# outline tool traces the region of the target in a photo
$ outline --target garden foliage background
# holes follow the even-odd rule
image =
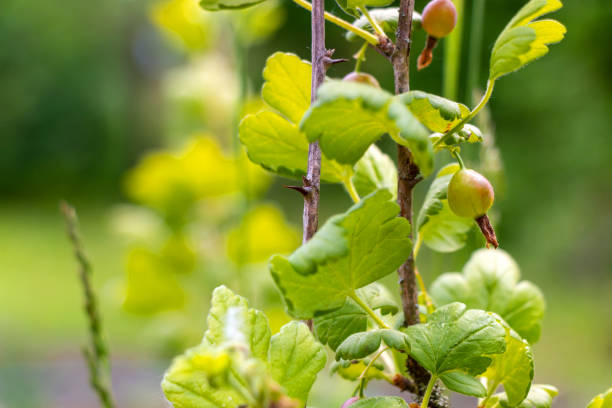
[[[233,133],[238,112],[256,110],[264,60],[276,50],[289,51],[309,59],[309,14],[289,1],[267,4],[236,16],[204,13],[193,0],[131,1],[111,0],[94,4],[71,0],[58,4],[28,0],[4,0],[0,11],[0,407],[96,407],[79,353],[86,336],[80,293],[71,252],[57,208],[59,198],[67,198],[79,209],[85,243],[92,260],[113,359],[114,380],[121,407],[164,407],[159,382],[171,356],[200,339],[211,289],[224,281],[267,311],[276,328],[286,319],[264,263],[270,251],[289,252],[298,244],[302,199],[282,186],[291,182],[268,176],[237,154]],[[498,197],[494,213],[502,246],[519,262],[524,277],[544,289],[548,304],[541,341],[535,345],[536,382],[553,383],[561,389],[557,407],[581,406],[612,383],[612,190],[610,180],[612,173],[612,56],[608,44],[612,36],[612,3],[605,0],[569,0],[555,17],[568,27],[567,39],[543,60],[499,82],[490,106],[505,172],[494,179]],[[481,69],[485,74],[489,51],[497,34],[523,2],[519,0],[489,0],[487,6]],[[435,257],[425,248],[420,263],[428,283],[439,273],[461,269],[477,239],[461,252]],[[192,169],[191,187],[171,203],[164,200],[163,182],[177,181],[168,163],[182,155],[181,169]],[[439,94],[444,58],[441,46],[430,69],[412,73],[412,87]],[[347,206],[348,200],[338,186],[323,186],[323,219]],[[384,88],[392,89],[392,72],[380,57],[371,52],[363,69],[376,75]],[[328,48],[335,48],[337,57],[350,57],[359,46],[346,42],[338,29],[328,24]],[[333,406],[328,380],[323,379],[314,400],[321,406]],[[242,86],[252,97],[240,110],[234,104]],[[343,76],[353,65],[333,66],[328,75]],[[147,152],[162,148],[172,151],[140,161]],[[463,85],[455,97],[468,104],[471,98]],[[232,52],[235,43],[243,46],[241,65]],[[461,78],[467,76],[468,56],[463,52]],[[424,34],[415,37],[415,50],[422,48]],[[234,73],[244,72],[248,80],[241,85]],[[333,1],[327,1],[328,10],[342,14]],[[468,159],[475,160],[480,152],[467,150]],[[236,174],[249,174],[247,187]],[[391,143],[379,147],[392,153]],[[421,198],[427,187],[419,184]]]

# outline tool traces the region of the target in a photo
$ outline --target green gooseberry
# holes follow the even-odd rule
[[[376,88],[381,88],[379,83],[375,77],[370,74],[361,72],[351,72],[343,78],[343,81],[361,83],[372,86]]]
[[[494,191],[490,182],[482,174],[470,169],[461,169],[453,175],[448,186],[448,191],[447,196],[449,205],[452,211],[459,216],[474,219],[484,216],[491,207],[494,201]]]

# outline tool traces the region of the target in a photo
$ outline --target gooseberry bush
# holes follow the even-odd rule
[[[303,181],[291,187],[304,197],[303,244],[289,256],[275,255],[269,261],[269,271],[293,320],[273,335],[265,313],[249,307],[247,300],[223,285],[214,290],[203,341],[174,359],[161,384],[167,400],[176,408],[241,407],[260,408],[294,408],[308,406],[308,396],[318,374],[328,365],[332,373],[355,383],[343,406],[356,408],[449,407],[446,390],[478,398],[477,407],[550,407],[557,390],[551,385],[534,384],[532,344],[538,340],[545,305],[541,291],[530,282],[521,280],[518,264],[501,248],[487,213],[494,201],[493,186],[484,176],[465,166],[461,156],[462,145],[483,142],[482,132],[470,123],[490,100],[496,81],[548,53],[548,45],[562,40],[566,30],[560,22],[539,18],[562,7],[560,0],[530,0],[502,30],[491,51],[489,78],[482,100],[472,108],[437,95],[410,89],[409,72],[413,31],[423,29],[428,36],[417,65],[422,70],[432,63],[435,45],[454,30],[458,17],[452,0],[432,0],[420,14],[414,11],[414,0],[401,0],[399,7],[389,7],[390,0],[336,0],[341,9],[356,19],[352,23],[323,10],[323,0],[295,2],[312,11],[312,64],[290,53],[276,52],[266,61],[262,94],[266,107],[241,119],[238,135],[250,161],[275,174]],[[474,223],[482,232],[488,248],[475,251],[460,273],[444,273],[427,288],[415,263],[422,244],[442,254],[462,249]],[[326,69],[345,59],[333,59],[333,51],[325,49],[324,18],[346,30],[346,40],[362,42],[354,72],[340,80],[326,77]],[[320,182],[342,184],[355,205],[319,225]],[[378,79],[359,70],[367,49],[374,49],[393,66],[395,94],[380,88]],[[370,396],[369,383],[375,380],[385,381],[414,398],[410,405],[399,396]],[[263,0],[203,0],[200,5],[208,10],[238,9],[254,5]],[[432,181],[421,207],[413,218],[413,188],[421,181],[431,177]],[[397,164],[374,144],[387,134],[397,145]],[[379,280],[398,271],[401,304]],[[443,166],[433,177],[435,157],[450,154],[456,162]],[[610,393],[597,397],[588,407],[604,407]]]

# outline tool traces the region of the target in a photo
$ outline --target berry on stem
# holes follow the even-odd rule
[[[496,249],[499,245],[494,230],[486,213],[491,207],[494,201],[494,191],[492,186],[486,178],[476,171],[469,169],[461,169],[454,174],[449,183],[447,195],[450,208],[456,214],[461,217],[471,218],[475,220],[479,226],[487,242],[487,246],[491,243]]]
[[[416,67],[420,70],[430,65],[433,59],[433,51],[437,44],[439,39],[449,35],[453,30],[457,21],[457,12],[455,6],[451,0],[431,0],[425,7],[422,14],[422,27],[428,34],[426,46],[419,56]]]
[[[361,83],[375,87],[380,89],[380,85],[376,78],[369,74],[361,72],[351,72],[344,77],[342,81]]]

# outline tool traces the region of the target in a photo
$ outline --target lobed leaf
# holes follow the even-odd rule
[[[495,42],[491,55],[489,79],[493,80],[517,70],[532,61],[543,56],[549,51],[548,45],[560,42],[564,37],[566,29],[562,24],[554,20],[546,20],[532,21],[543,15],[557,10],[563,6],[560,0],[531,0],[520,10],[504,29]]]
[[[473,220],[457,216],[450,208],[447,197],[448,184],[455,172],[459,170],[459,165],[455,163],[446,166],[439,171],[431,185],[427,193],[422,207],[418,214],[417,223],[417,232],[421,240],[430,248],[439,252],[452,252],[460,249],[466,244],[469,231],[473,224]]]
[[[274,256],[270,262],[270,269],[273,277],[283,295],[288,311],[293,317],[305,319],[342,307],[345,303],[347,296],[352,295],[356,289],[363,287],[391,273],[402,264],[411,247],[409,236],[410,225],[404,218],[398,218],[399,208],[396,204],[390,201],[391,195],[388,191],[380,190],[367,197],[344,213],[330,218],[311,240],[298,249],[290,257]]]
[[[307,326],[301,322],[293,321],[282,327],[280,332],[272,337],[270,344],[269,363],[271,375],[284,389],[290,397],[299,398],[303,403],[307,401],[308,394],[315,380],[318,373],[326,364],[327,356],[323,346],[317,342]]]
[[[294,54],[277,52],[268,58],[263,73],[265,81],[262,90],[262,96],[267,105],[277,112],[263,111],[246,116],[241,122],[239,128],[240,141],[245,147],[250,160],[268,170],[286,177],[298,178],[306,174],[309,143],[306,137],[299,129],[297,125],[310,105],[310,97],[311,65]],[[334,183],[341,182],[352,174],[352,168],[329,159],[323,154],[321,168],[321,180]]]
[[[424,324],[418,324],[404,329],[410,338],[411,350],[410,354],[419,364],[433,374],[440,377],[449,389],[459,392],[465,392],[476,393],[474,381],[466,379],[469,376],[473,377],[484,372],[493,360],[490,356],[503,353],[505,349],[505,330],[490,313],[480,310],[467,310],[465,305],[461,303],[452,303],[438,309],[428,317],[428,322]],[[462,375],[447,375],[454,372],[461,372]],[[483,390],[479,389],[479,396]]]
[[[545,306],[543,295],[537,287],[531,283],[526,281],[518,282],[520,275],[519,269],[515,262],[507,253],[502,250],[491,251],[484,249],[475,252],[465,266],[462,273],[447,273],[442,275],[431,285],[430,294],[436,305],[444,305],[453,302],[462,302],[470,308],[484,309],[498,314],[522,337],[530,343],[536,342],[540,336],[541,322],[544,314]]]

